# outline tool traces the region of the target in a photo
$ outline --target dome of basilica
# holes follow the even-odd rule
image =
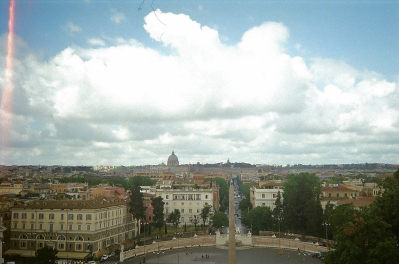
[[[179,164],[178,158],[174,153],[174,151],[172,151],[172,153],[169,157],[167,163],[168,166],[178,166]]]

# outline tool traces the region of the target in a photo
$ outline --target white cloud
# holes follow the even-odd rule
[[[67,32],[72,33],[77,33],[82,31],[82,29],[78,26],[73,23],[74,22],[69,21],[65,26],[64,28]]]
[[[102,39],[98,38],[91,38],[87,40],[87,43],[93,46],[104,46],[106,45],[104,41]]]
[[[119,24],[123,21],[126,20],[125,14],[121,12],[119,12],[115,9],[111,9],[112,16],[111,17],[111,21],[112,21],[117,24]]]
[[[174,149],[183,163],[193,162],[241,161],[256,163],[334,163],[356,162],[359,156],[366,162],[398,162],[399,111],[395,99],[399,98],[398,84],[387,81],[376,73],[357,70],[344,62],[331,59],[293,57],[286,53],[284,45],[289,37],[289,31],[282,23],[268,22],[247,30],[238,44],[228,46],[221,43],[218,31],[202,25],[183,14],[162,13],[158,10],[146,15],[144,27],[150,37],[164,45],[162,53],[133,39],[114,38],[113,47],[98,38],[87,39],[94,48],[69,47],[47,61],[41,61],[33,55],[22,57],[16,63],[18,79],[16,94],[14,143],[18,145],[13,152],[15,163],[41,163],[44,158],[48,164],[147,164],[165,161],[169,152]]]

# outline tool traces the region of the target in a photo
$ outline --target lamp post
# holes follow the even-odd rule
[[[327,230],[328,225],[330,225],[327,220],[322,224],[325,225],[326,229],[326,233],[327,247],[329,251],[329,247],[328,234],[328,228]]]
[[[143,263],[146,263],[146,255],[145,246],[146,242],[145,237],[146,234],[145,227],[148,223],[145,222],[143,223],[144,227],[144,256]]]
[[[282,251],[280,239],[281,237],[280,233],[281,235],[280,230],[280,220],[283,218],[280,216],[277,217],[278,222],[279,234],[279,252],[281,255]]]

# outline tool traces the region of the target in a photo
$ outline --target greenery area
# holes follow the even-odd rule
[[[58,257],[56,256],[58,252],[58,250],[52,248],[47,245],[46,245],[42,248],[37,250],[36,253],[36,258],[33,258],[34,264],[56,264],[57,262]]]
[[[385,190],[371,205],[357,210],[350,204],[341,205],[332,210],[328,219],[334,236],[335,243],[332,250],[325,254],[325,263],[329,264],[344,263],[350,263],[355,264],[359,263],[391,264],[396,263],[399,258],[399,205],[399,168],[393,176],[388,178],[382,183]]]
[[[108,184],[109,186],[122,187],[126,190],[129,190],[134,187],[139,183],[143,186],[151,186],[155,184],[157,180],[152,180],[152,179],[146,176],[138,176],[132,177],[128,180],[125,178],[118,177],[114,177],[106,179],[88,177],[83,175],[84,176],[72,177],[64,177],[60,179],[59,178],[60,183],[69,183],[74,182],[83,183],[87,183],[91,186],[95,186],[101,184]]]
[[[222,227],[224,226],[228,226],[228,224],[229,224],[227,215],[223,212],[216,212],[211,218],[212,222],[212,226],[217,229]]]
[[[214,181],[219,187],[219,203],[220,207],[219,210],[223,212],[228,208],[229,198],[229,186],[226,180],[222,178],[218,177],[214,177],[216,178],[205,178],[204,181],[210,181],[211,183],[211,188]]]

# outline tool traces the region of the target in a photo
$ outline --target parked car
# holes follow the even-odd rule
[[[108,257],[112,257],[115,256],[115,252],[111,252],[108,256]]]
[[[96,261],[88,261],[88,263],[86,264],[97,264]]]
[[[101,261],[104,261],[108,259],[108,255],[104,255],[101,257]]]

